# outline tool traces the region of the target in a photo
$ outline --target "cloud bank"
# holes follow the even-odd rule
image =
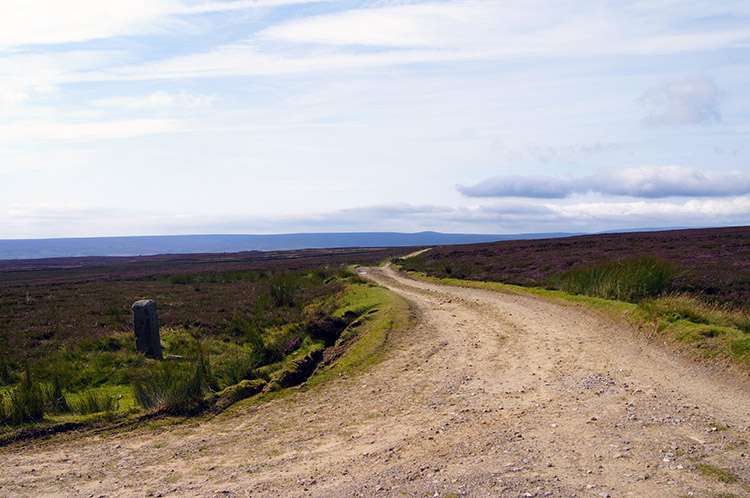
[[[458,185],[457,190],[466,197],[523,197],[545,199],[561,199],[577,194],[595,193],[653,199],[671,197],[725,197],[750,194],[750,174],[741,171],[701,170],[682,166],[661,166],[632,168],[615,171],[602,171],[589,175],[570,177],[539,175],[509,175],[492,177],[471,186]]]
[[[567,232],[593,232],[618,229],[694,227],[745,225],[750,217],[750,195],[728,199],[691,200],[679,203],[639,201],[631,202],[585,202],[568,205],[514,201],[504,201],[469,207],[455,207],[442,205],[397,203],[356,207],[327,212],[290,214],[277,216],[235,215],[202,215],[148,212],[144,210],[87,207],[77,204],[31,204],[0,207],[0,230],[8,238],[30,238],[41,229],[48,230],[49,236],[60,237],[78,236],[83,230],[91,236],[215,233],[289,233],[312,232],[383,231],[415,232],[430,230],[459,233],[491,233],[504,234]]]

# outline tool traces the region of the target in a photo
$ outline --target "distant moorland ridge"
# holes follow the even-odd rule
[[[407,233],[385,232],[358,232],[354,233],[304,233],[269,235],[178,235],[156,236],[100,237],[41,239],[12,239],[0,240],[0,260],[95,256],[128,256],[170,254],[211,253],[226,253],[248,251],[273,251],[324,248],[367,247],[394,247],[482,243],[506,240],[551,238],[577,235],[570,233],[524,234],[516,235],[468,234],[452,234],[433,232]]]

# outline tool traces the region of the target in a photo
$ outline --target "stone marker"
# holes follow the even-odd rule
[[[148,357],[160,360],[163,359],[159,332],[156,303],[154,300],[139,300],[132,305],[137,350],[143,353]]]

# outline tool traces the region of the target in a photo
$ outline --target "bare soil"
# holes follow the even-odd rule
[[[744,379],[679,358],[678,354],[582,306],[552,301],[525,294],[445,286],[413,280],[386,269],[370,269],[367,276],[411,300],[420,319],[416,327],[393,336],[385,359],[366,372],[303,389],[260,406],[244,404],[210,420],[184,425],[145,428],[0,449],[0,496],[27,496],[260,496],[264,497],[399,496],[554,497],[685,496],[708,497],[750,496],[750,391]]]

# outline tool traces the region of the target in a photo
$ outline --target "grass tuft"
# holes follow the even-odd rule
[[[554,275],[549,278],[549,285],[559,290],[574,294],[581,294],[608,299],[613,299],[631,302],[636,302],[646,298],[657,297],[669,291],[678,273],[674,264],[669,261],[650,257],[640,257],[618,261],[602,261],[574,268],[563,273]]]
[[[70,400],[70,408],[75,414],[84,415],[103,412],[112,412],[117,411],[118,405],[118,399],[114,394],[98,392],[94,390],[87,390],[74,399]]]
[[[204,406],[204,394],[207,389],[205,376],[206,368],[200,361],[183,363],[170,361],[163,361],[151,368],[144,370],[132,380],[133,391],[137,402],[146,410],[166,412],[175,415],[189,415],[199,412]]]
[[[0,423],[10,425],[14,425],[41,420],[45,414],[45,406],[47,400],[45,396],[46,390],[32,378],[29,367],[27,366],[23,377],[18,385],[5,393],[0,399]]]

